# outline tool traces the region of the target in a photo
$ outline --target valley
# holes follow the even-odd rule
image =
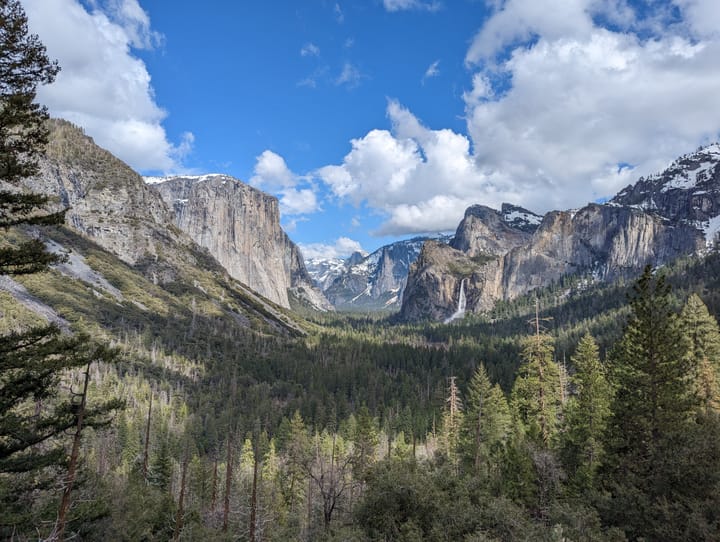
[[[540,143],[521,161],[494,166],[488,150],[449,129],[431,130],[385,94],[392,131],[371,129],[338,164],[295,174],[280,155],[268,149],[258,154],[250,181],[181,167],[195,140],[187,131],[178,145],[168,143],[143,62],[138,61],[122,73],[140,77],[168,175],[145,175],[99,144],[78,124],[53,116],[37,100],[39,86],[66,82],[37,35],[30,34],[22,1],[0,1],[0,540],[19,541],[473,542],[540,541],[554,542],[717,541],[720,532],[720,143],[707,142],[655,173],[641,177],[616,193],[571,209],[529,211],[522,177],[530,168],[538,202],[568,173],[542,169]],[[70,0],[74,15],[99,25],[125,52],[154,47],[139,38],[149,31],[149,18],[137,2],[83,5]],[[368,253],[352,238],[310,245],[293,242],[297,228],[325,206],[336,206],[346,232],[364,228],[395,239]],[[476,73],[472,92],[462,91],[469,130],[478,130],[478,110],[510,97],[513,89]],[[584,177],[579,162],[603,154],[580,149],[574,184],[615,185],[636,167],[625,161],[602,162],[606,177]],[[330,86],[350,91],[372,80],[348,63]],[[386,13],[414,10],[433,16],[445,4],[383,1]],[[140,121],[127,122],[136,150],[151,140]],[[299,51],[303,60],[322,61],[320,46],[307,42]],[[327,67],[294,87],[315,92]],[[506,62],[521,63],[523,54],[545,46],[540,37]],[[440,75],[440,59],[427,68],[419,86]],[[537,131],[529,121],[517,153]],[[343,8],[335,4],[333,25],[345,24]],[[706,47],[698,41],[682,53],[685,59]],[[453,234],[441,213],[459,218]],[[313,146],[299,139],[292,144],[306,154]],[[342,46],[348,55],[356,43],[347,38]]]

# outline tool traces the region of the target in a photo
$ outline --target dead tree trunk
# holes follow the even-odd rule
[[[217,496],[218,474],[218,463],[217,450],[214,455],[213,468],[212,492],[211,499],[211,512],[214,513],[216,508]]]
[[[173,539],[175,542],[179,541],[180,534],[183,528],[184,516],[184,497],[186,486],[186,477],[188,465],[188,452],[186,447],[183,460],[181,472],[180,495],[179,493],[178,508],[176,518],[174,534]]]
[[[67,513],[70,506],[71,494],[76,476],[83,425],[85,415],[89,377],[90,361],[85,368],[83,390],[80,396],[80,402],[77,408],[76,422],[76,426],[67,474],[57,520],[53,535],[49,539],[64,542],[64,534],[67,518]]]
[[[148,412],[146,426],[144,447],[143,462],[143,479],[147,482],[148,469],[149,461],[149,451],[150,429],[151,419],[152,403],[153,397],[152,390],[150,390],[150,394]]]
[[[227,445],[226,475],[224,503],[223,518],[223,532],[227,532],[228,526],[230,502],[230,493],[232,481],[232,435],[229,435]]]
[[[254,448],[253,476],[251,496],[251,508],[249,534],[250,542],[256,542],[256,529],[257,507],[257,491],[259,458],[258,460],[259,451],[256,444]]]

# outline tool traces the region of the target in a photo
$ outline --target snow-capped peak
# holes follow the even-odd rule
[[[230,178],[227,174],[212,173],[211,174],[195,175],[180,175],[158,176],[146,176],[142,178],[146,184],[157,184],[180,178],[190,180],[196,182],[203,182],[217,177]]]

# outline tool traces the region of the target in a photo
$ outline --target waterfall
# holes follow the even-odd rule
[[[461,281],[460,289],[457,308],[455,312],[443,322],[447,324],[457,319],[461,318],[465,315],[466,307],[466,299],[464,283],[468,279],[464,278]]]

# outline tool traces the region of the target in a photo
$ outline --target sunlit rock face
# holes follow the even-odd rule
[[[492,309],[498,300],[509,300],[570,275],[587,276],[596,281],[612,281],[622,277],[633,278],[646,264],[663,265],[681,256],[700,252],[717,243],[720,229],[720,145],[714,144],[678,159],[662,173],[638,181],[635,185],[627,187],[606,204],[590,204],[577,210],[551,212],[542,217],[524,209],[505,204],[500,211],[479,205],[469,207],[449,247],[426,244],[416,264],[411,268],[399,317],[406,321],[446,319],[456,311],[461,281],[467,279],[464,290],[468,312],[483,312]]]
[[[322,294],[313,287],[299,251],[280,226],[278,199],[229,176],[219,175],[181,176],[145,179],[173,211],[175,225],[212,254],[231,275],[268,299],[284,307],[290,307],[289,292],[295,289],[317,308],[328,309],[329,304]]]

